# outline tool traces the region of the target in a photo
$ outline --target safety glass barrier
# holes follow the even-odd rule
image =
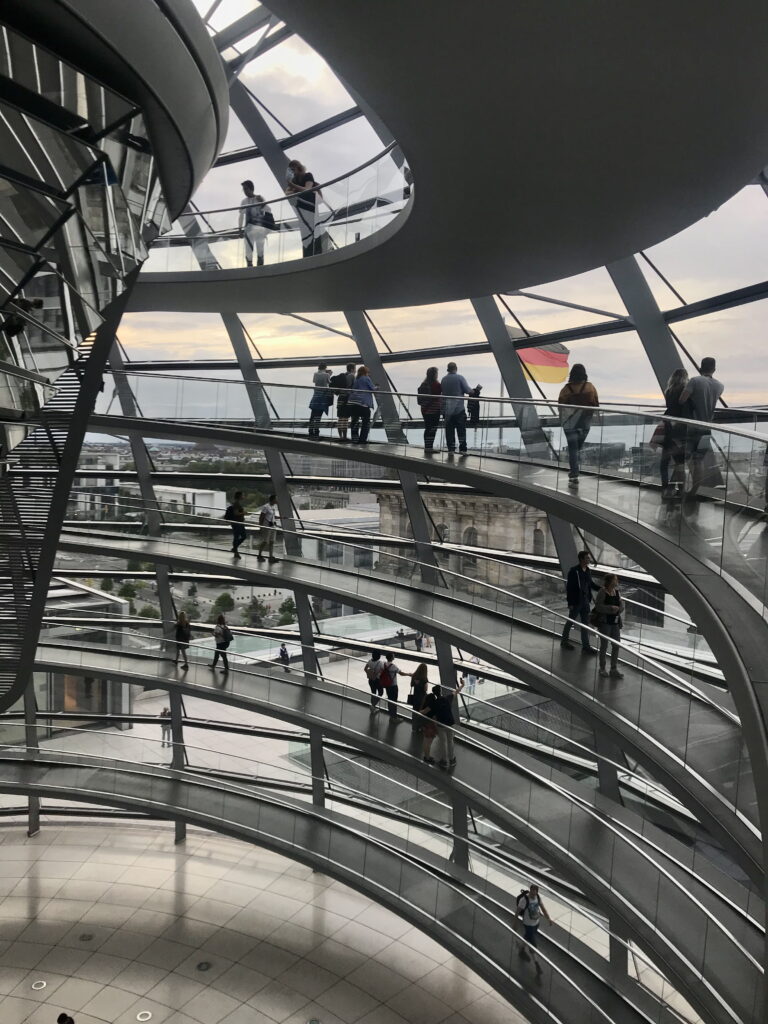
[[[462,674],[463,689],[456,707],[460,721],[472,726],[474,735],[486,732],[491,740],[511,741],[522,750],[555,762],[562,770],[580,778],[596,775],[598,762],[616,770],[621,784],[639,798],[656,800],[665,807],[686,814],[683,808],[666,790],[641,772],[631,769],[626,761],[596,755],[589,731],[573,722],[567,731],[562,713],[536,705],[532,718],[530,710],[516,711],[504,706],[504,700],[493,701],[490,692],[476,695],[475,690],[484,681],[472,674],[483,670],[470,661]],[[356,701],[362,692],[367,706],[370,687],[365,669],[367,656],[353,656],[337,649],[324,651],[292,642],[275,643],[260,656],[242,652],[238,640],[248,641],[248,637],[236,632],[227,651],[226,665],[264,667],[272,674],[277,662],[283,671],[302,677],[299,681],[322,689],[327,682],[352,690]],[[191,623],[189,628],[199,637],[188,646],[130,626],[78,625],[46,621],[41,638],[45,642],[59,643],[73,638],[90,648],[101,643],[111,652],[124,647],[127,653],[151,654],[170,660],[183,671],[186,661],[211,663],[216,647],[215,637],[199,638],[214,631],[215,625]],[[433,734],[423,732],[428,720],[423,712],[426,698],[436,684],[433,665],[391,652],[399,682],[397,689],[370,695],[371,706],[382,711],[410,715],[414,729],[422,736],[423,757],[437,752]],[[496,682],[499,693],[508,697],[515,689],[515,680],[511,677],[506,685]],[[164,632],[173,632],[174,624],[157,623]],[[303,661],[318,665],[316,672],[304,666]]]
[[[244,564],[269,572],[267,579],[277,585],[283,572],[303,564],[315,591],[354,608],[359,597],[363,608],[418,608],[418,625],[429,633],[432,625],[450,629],[456,645],[492,661],[494,651],[503,654],[524,683],[566,700],[574,711],[581,704],[634,739],[655,760],[658,747],[683,763],[697,783],[721,803],[723,811],[736,810],[752,831],[757,827],[757,806],[750,761],[730,699],[694,677],[690,667],[696,664],[697,634],[689,634],[688,659],[681,658],[679,668],[670,667],[665,648],[654,658],[655,625],[649,636],[642,621],[636,621],[628,638],[605,617],[602,625],[569,618],[568,611],[558,613],[547,600],[529,598],[519,591],[512,575],[507,587],[480,581],[483,558],[475,555],[471,574],[419,561],[372,539],[371,544],[319,539],[279,527],[257,526],[255,533],[247,520],[233,527],[222,521],[213,538],[199,539],[187,531],[174,535],[174,511],[161,538],[148,539],[103,532],[87,541],[71,527],[65,536],[71,544],[94,544],[95,568],[109,551],[140,559],[145,549],[174,563],[173,553],[223,572]],[[589,657],[570,648],[569,633],[592,649]],[[712,747],[702,741],[715,735],[721,740],[720,752],[713,765]],[[210,517],[184,513],[186,524],[209,525]],[[150,512],[140,499],[129,499],[127,504],[135,511]],[[482,650],[477,649],[476,638],[482,638]]]
[[[607,817],[581,795],[575,799],[563,786],[562,775],[540,764],[533,773],[528,765],[510,755],[502,756],[489,751],[478,797],[503,810],[515,834],[542,836],[540,830],[546,820],[546,844],[584,865],[589,864],[613,890],[636,895],[638,871],[645,877],[650,871],[657,889],[661,884],[658,863],[668,863],[669,851],[660,847],[654,830],[642,824],[639,831]],[[241,669],[223,674],[205,671],[201,685],[219,696],[223,687],[239,700],[248,697],[254,711],[268,703],[278,717],[305,721],[308,714],[330,729],[336,724],[358,736],[361,731],[361,715],[366,716],[375,735],[379,735],[381,716],[369,717],[365,695],[324,682],[322,688],[293,684],[278,665],[268,673]],[[697,902],[698,873],[714,874],[696,853],[678,851],[679,871],[687,872],[684,881],[664,868],[665,885],[671,886],[664,899],[691,900],[691,913],[701,915],[700,928],[714,928],[712,943],[733,945],[733,956],[751,964],[750,941],[754,923],[739,919],[738,936],[731,921],[725,929],[717,916]],[[152,657],[137,671],[136,656],[110,651],[107,656],[111,678],[123,671],[135,681],[150,687],[153,676],[159,681],[170,670]],[[100,651],[87,652],[69,643],[61,652],[61,662],[71,669],[79,662],[84,671],[96,671]],[[659,930],[668,936],[675,934],[674,923],[663,906],[647,900],[648,888],[643,889],[643,916],[666,918]],[[695,957],[698,969],[706,971],[707,949],[697,949]],[[473,738],[470,749],[462,749],[462,757],[469,758],[484,748]],[[722,878],[711,884],[711,894],[719,894],[721,885],[727,890],[730,882]],[[595,862],[595,829],[603,835]],[[344,694],[344,700],[333,699],[336,692]],[[200,671],[193,672],[196,686]]]
[[[399,151],[392,145],[354,171],[333,180],[300,187],[286,180],[286,193],[273,199],[256,194],[242,196],[229,207],[200,211],[190,208],[178,219],[173,230],[156,241],[151,248],[146,268],[148,272],[219,270],[276,264],[331,252],[368,238],[396,220],[410,201],[412,186],[408,183],[406,170],[395,160]]]
[[[434,412],[423,394],[392,393],[366,375],[352,377],[349,388],[329,386],[327,376],[313,387],[131,373],[125,374],[146,419],[164,419],[205,425],[215,438],[216,426],[271,431],[314,439],[371,446],[387,443],[387,455],[416,456],[425,468],[445,461],[536,490],[577,498],[640,524],[748,590],[760,603],[764,603],[768,568],[763,513],[766,502],[768,434],[760,411],[743,410],[743,427],[676,419],[639,407],[601,405],[597,409],[520,399],[434,395]],[[421,419],[406,413],[407,402],[421,399]],[[455,461],[465,453],[466,464]],[[108,399],[99,408],[106,412]]]
[[[525,944],[513,910],[514,900],[496,900],[482,884],[476,885],[470,872],[459,882],[450,880],[449,871],[436,872],[431,863],[424,863],[425,849],[448,862],[451,853],[448,833],[441,841],[435,832],[400,822],[393,831],[390,817],[378,820],[344,802],[334,809],[336,832],[344,831],[364,842],[357,850],[349,848],[340,835],[313,828],[313,852],[333,860],[344,858],[345,867],[367,878],[381,878],[381,851],[385,852],[388,869],[387,886],[427,918],[439,924],[455,911],[457,899],[463,909],[459,924],[451,926],[471,947],[485,952],[497,968],[513,977],[527,973],[526,962],[533,956],[538,963],[536,993],[539,1004],[547,1006],[552,998],[562,1007],[564,997],[579,998],[597,1015],[590,1018],[610,1022],[610,1016],[569,976],[568,963],[581,962],[585,951],[576,938],[560,925],[569,923],[567,915],[560,913],[555,896],[550,898],[554,918],[560,926],[553,937],[549,935],[539,951]],[[123,773],[128,765],[144,770],[148,765],[129,757],[72,752],[69,737],[47,743],[43,751],[53,763],[93,765],[118,763]],[[223,823],[243,823],[234,816],[237,798],[255,796],[255,790],[227,779],[227,792],[208,787],[206,804]],[[278,835],[275,811],[283,807],[296,817],[295,805],[285,803],[279,790],[259,791],[259,811],[247,819],[252,828],[266,835]],[[677,995],[670,985],[651,1007],[631,986],[625,986],[622,995],[628,1006],[642,1005],[645,1020],[660,1020]],[[138,788],[160,806],[168,791],[166,777],[138,780]],[[296,847],[301,849],[306,832],[303,821],[294,821],[292,837]],[[173,772],[176,780],[201,784],[198,774],[189,770]],[[12,744],[0,749],[8,758],[15,752]],[[98,781],[102,796],[109,781],[101,776]],[[283,830],[280,834],[283,839],[290,838]],[[183,789],[177,794],[183,803]],[[306,814],[314,813],[308,804]]]

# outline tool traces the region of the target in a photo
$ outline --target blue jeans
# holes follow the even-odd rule
[[[246,538],[246,530],[244,524],[238,522],[232,524],[232,537],[233,541],[232,550],[236,551]]]
[[[466,451],[466,413],[462,411],[446,416],[444,425],[447,450],[455,450],[456,444],[456,433],[458,435],[459,450]]]
[[[584,625],[588,624],[590,606],[587,602],[577,605],[568,605],[568,616],[569,620],[580,620]],[[582,647],[586,648],[590,648],[590,633],[582,627],[581,632],[581,639]],[[561,640],[568,641],[573,622],[567,621],[564,626]]]
[[[578,476],[580,469],[580,461],[579,456],[589,432],[589,426],[582,426],[571,430],[565,430],[568,451],[569,469],[569,476]]]

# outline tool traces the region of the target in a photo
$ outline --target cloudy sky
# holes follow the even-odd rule
[[[704,220],[648,251],[648,255],[686,301],[693,301],[767,279],[768,198],[758,186],[748,186]],[[241,77],[274,117],[270,124],[278,137],[295,132],[354,105],[325,61],[294,35],[249,65]],[[768,362],[763,354],[768,323],[768,301],[761,301],[733,310],[680,323],[674,328],[695,359],[715,354],[730,404],[768,402]],[[148,314],[127,315],[119,336],[132,358],[174,358],[229,357],[232,349],[216,315]],[[658,388],[634,332],[610,338],[580,341],[571,345],[571,362],[584,362],[604,401],[643,402],[659,399]],[[481,331],[468,301],[437,305],[368,311],[393,351],[483,340]],[[350,350],[349,340],[283,316],[247,314],[242,318],[263,356],[341,354]],[[295,152],[320,180],[328,180],[361,164],[381,150],[382,144],[361,118],[306,144]],[[220,168],[210,172],[194,199],[200,209],[214,209],[238,204],[241,194],[238,182],[249,176],[267,198],[281,194],[283,184],[275,181],[262,159]],[[604,268],[561,281],[543,283],[530,291],[618,314],[626,312]],[[528,330],[538,333],[600,321],[601,317],[517,296],[506,300]],[[483,383],[487,395],[498,393],[498,377],[488,357],[458,360],[470,383]],[[258,5],[250,0],[221,0],[210,20],[216,30]],[[397,388],[413,390],[423,375],[424,365],[395,364],[390,370]],[[662,309],[677,306],[679,302],[655,273],[644,267],[652,289]],[[251,144],[242,126],[232,114],[225,152]],[[342,314],[319,313],[312,317],[335,330],[347,330]],[[214,0],[194,0],[203,15],[214,6]],[[272,381],[288,380],[287,375],[269,371]],[[548,396],[557,393],[558,385],[543,385]]]

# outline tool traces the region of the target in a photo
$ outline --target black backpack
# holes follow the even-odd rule
[[[525,912],[528,906],[529,900],[528,890],[524,888],[520,893],[516,901],[516,910],[518,915],[522,916]],[[525,901],[524,905],[521,908],[520,901],[524,899]]]
[[[234,506],[230,504],[226,509],[223,517],[225,520],[232,521],[236,519],[234,508]]]
[[[230,645],[233,639],[233,635],[231,631],[228,626],[224,625],[222,628],[222,642],[228,646]]]
[[[349,392],[347,376],[346,372],[344,372],[333,375],[330,379],[329,383],[330,387],[348,394]]]
[[[277,227],[273,213],[269,210],[265,210],[263,214],[263,226],[271,230],[276,230]]]

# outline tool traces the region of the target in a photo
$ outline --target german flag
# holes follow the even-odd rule
[[[544,383],[558,383],[566,380],[569,372],[568,362],[569,350],[565,345],[558,343],[538,347],[517,349],[517,353],[521,360],[527,372],[533,380]]]

